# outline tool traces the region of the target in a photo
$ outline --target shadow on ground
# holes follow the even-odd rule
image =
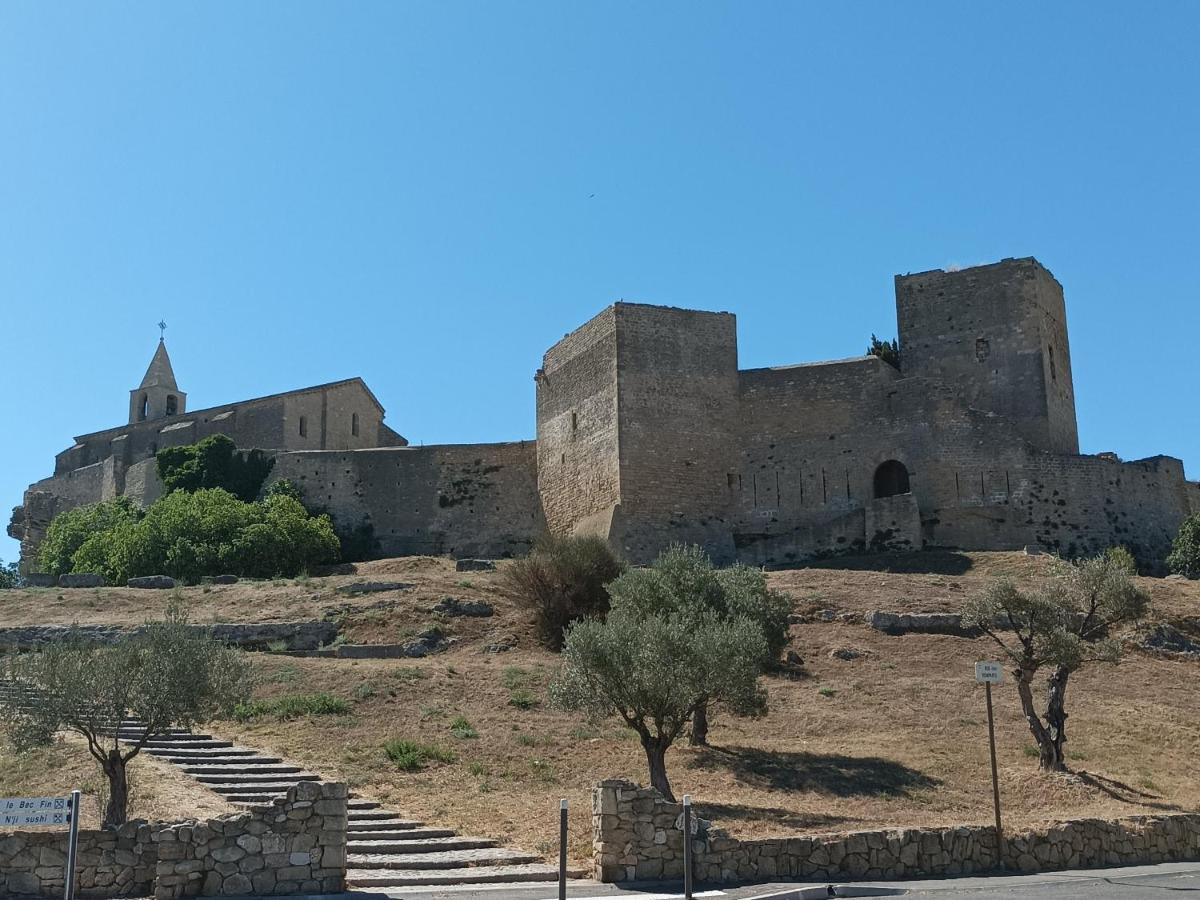
[[[1162,800],[1161,795],[1145,792],[1117,780],[1082,770],[1073,773],[1081,782],[1097,790],[1118,801],[1166,811],[1183,811],[1183,807],[1168,802],[1156,802]]]
[[[740,823],[763,822],[782,828],[807,830],[823,828],[834,829],[840,826],[857,820],[842,816],[813,813],[806,813],[774,807],[762,807],[743,804],[715,803],[697,802],[696,807],[698,814],[703,818],[711,820],[718,827],[726,828]]]
[[[692,767],[704,769],[726,769],[742,782],[764,788],[800,791],[812,791],[846,797],[891,795],[901,796],[938,786],[940,781],[919,771],[892,760],[875,757],[853,757],[837,754],[773,751],[744,747],[708,747],[699,751],[689,762]]]
[[[966,554],[945,550],[923,550],[916,552],[841,556],[823,560],[808,561],[804,565],[810,568],[884,572],[902,574],[922,574],[961,575],[966,573],[974,566],[972,561]]]

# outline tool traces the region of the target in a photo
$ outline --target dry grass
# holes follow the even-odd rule
[[[445,560],[407,559],[366,564],[353,576],[187,590],[198,620],[290,620],[321,616],[330,608],[348,605],[343,625],[351,641],[389,642],[437,619],[428,609],[444,595],[486,600],[496,606],[495,618],[443,620],[458,642],[444,655],[413,661],[303,659],[258,655],[261,697],[326,691],[352,703],[352,714],[286,722],[219,723],[213,730],[302,763],[417,818],[537,850],[555,840],[558,798],[571,800],[572,852],[578,861],[590,856],[590,789],[605,776],[647,780],[640,746],[615,720],[594,724],[546,707],[545,690],[559,659],[535,646],[531,625],[497,589],[495,573],[455,573]],[[758,720],[716,716],[710,750],[673,749],[667,765],[677,792],[692,793],[704,814],[739,835],[990,821],[991,800],[982,691],[973,682],[972,663],[997,655],[988,642],[937,636],[886,637],[860,624],[813,622],[792,628],[792,647],[807,659],[804,677],[768,677],[770,713]],[[1200,665],[1134,653],[1120,667],[1094,667],[1072,679],[1068,702],[1072,776],[1040,776],[1011,684],[996,693],[1001,784],[1006,820],[1014,826],[1052,819],[1200,808],[1200,772],[1194,764],[1200,744]],[[772,585],[793,594],[797,609],[951,611],[995,574],[1027,579],[1043,575],[1048,559],[1008,553],[968,553],[869,558],[770,574]],[[1142,578],[1159,617],[1200,616],[1200,584]],[[387,759],[382,744],[395,737],[452,750],[456,760],[404,773]],[[110,609],[73,609],[89,621],[139,621],[164,597],[108,588]],[[411,582],[404,592],[346,598],[334,588],[363,578]],[[31,594],[17,591],[3,606],[5,623],[48,620]],[[503,654],[482,650],[501,635],[516,637],[518,648]],[[837,647],[866,651],[853,661],[830,658]],[[69,623],[75,613],[65,600],[50,613]],[[521,709],[521,691],[536,703]]]
[[[107,800],[107,783],[81,737],[70,735],[57,739],[52,745],[19,756],[6,747],[0,748],[0,796],[62,796],[77,788],[83,793],[81,828],[97,828],[102,817],[102,804]],[[166,821],[223,815],[235,810],[219,794],[206,790],[197,790],[196,782],[173,766],[146,754],[139,754],[130,764],[128,769],[131,789],[129,817]]]

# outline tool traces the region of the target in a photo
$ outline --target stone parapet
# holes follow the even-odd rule
[[[878,830],[740,840],[698,818],[693,843],[694,877],[698,882],[715,883],[791,878],[827,881],[849,879],[875,880],[965,875],[1002,868],[1028,873],[1098,866],[1134,865],[1200,859],[1200,814],[1129,817],[1115,820],[1085,819],[1061,822],[1008,835],[1001,861],[994,827],[974,825]],[[601,781],[593,791],[594,878],[608,882],[682,878],[683,871],[682,804],[665,800],[657,791],[619,780]]]
[[[116,829],[79,831],[76,876],[76,895],[83,898],[144,897],[152,892],[155,873],[155,852],[150,836],[152,827],[143,821],[132,821]],[[59,898],[64,894],[68,833],[61,830],[0,833],[0,896],[28,895]]]

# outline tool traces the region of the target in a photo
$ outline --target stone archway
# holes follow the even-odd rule
[[[874,497],[877,499],[910,493],[910,477],[906,466],[898,460],[890,459],[879,465],[874,474]]]

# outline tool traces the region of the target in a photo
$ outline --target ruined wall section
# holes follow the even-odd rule
[[[582,533],[610,536],[613,514],[621,498],[617,416],[617,307],[609,307],[577,330],[565,336],[545,354],[542,367],[537,376],[537,480],[547,525],[555,534]]]
[[[896,277],[896,297],[902,365],[905,376],[926,377],[956,388],[969,407],[1005,416],[1035,448],[1061,453],[1078,454],[1078,438],[1065,310],[1061,285],[1035,259],[1025,258],[950,272],[940,270]]]
[[[716,561],[732,561],[734,553],[728,510],[737,465],[738,417],[736,322],[734,315],[622,303],[615,306],[617,321],[617,377],[621,502],[616,542],[632,562],[647,562],[671,542],[695,543],[705,547]]]
[[[269,480],[289,479],[302,489],[305,504],[330,512],[339,527],[351,528],[365,522],[371,525],[383,556],[420,555],[448,555],[456,557],[503,557],[523,555],[546,527],[538,495],[535,443],[531,441],[495,444],[450,445],[337,452],[310,451],[279,453]]]

